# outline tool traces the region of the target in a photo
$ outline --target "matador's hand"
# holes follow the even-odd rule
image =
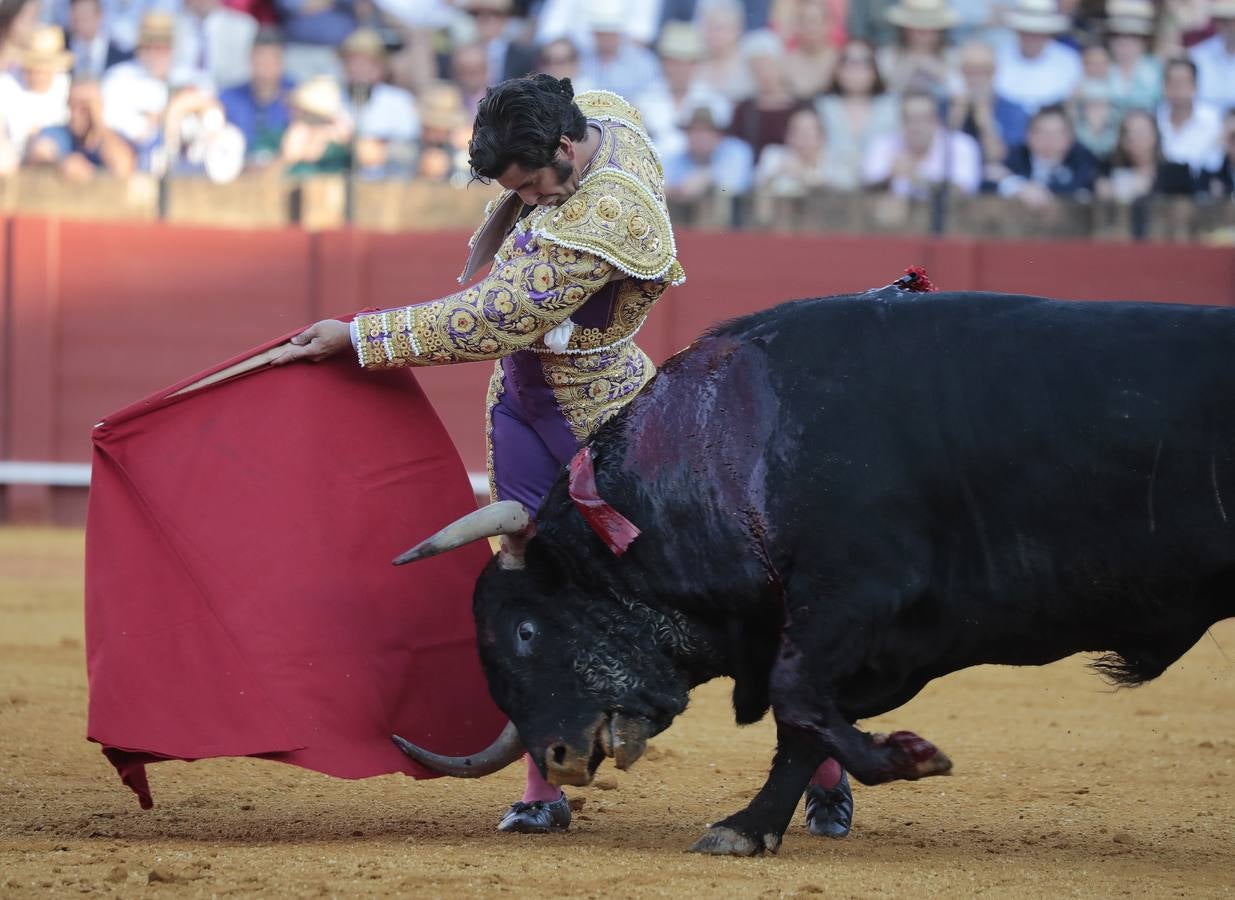
[[[329,319],[319,321],[291,339],[292,347],[271,362],[275,366],[301,360],[318,362],[351,348],[350,328],[347,324],[338,320]]]

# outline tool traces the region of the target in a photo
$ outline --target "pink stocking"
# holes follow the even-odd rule
[[[834,789],[840,781],[842,770],[838,762],[834,759],[829,758],[822,763],[816,771],[810,783],[815,786],[825,789]]]
[[[525,759],[527,763],[527,777],[525,791],[522,799],[524,803],[539,802],[552,802],[558,800],[562,795],[560,789],[547,783],[541,775],[530,755],[525,754]]]

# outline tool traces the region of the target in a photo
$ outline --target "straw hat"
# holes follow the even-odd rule
[[[467,125],[467,117],[463,107],[463,97],[459,87],[447,82],[437,82],[422,89],[417,97],[421,122],[424,127],[448,131],[454,131]]]
[[[152,11],[142,16],[138,40],[138,45],[171,45],[174,39],[175,24],[173,16],[167,12]]]
[[[701,60],[706,52],[704,40],[699,30],[690,23],[679,21],[670,21],[664,25],[657,48],[658,55],[663,59],[670,59],[696,61]]]
[[[31,33],[28,45],[22,55],[21,66],[28,69],[50,69],[63,72],[72,68],[74,55],[65,49],[63,30],[55,26],[39,26]]]
[[[354,55],[366,56],[378,60],[385,60],[387,52],[385,42],[379,32],[371,28],[359,28],[351,33],[340,45],[339,52],[341,56]]]
[[[1235,19],[1235,0],[1213,0],[1210,4],[1210,15],[1212,19]]]
[[[1018,32],[1054,35],[1068,30],[1071,25],[1069,18],[1059,12],[1056,0],[1016,0],[1015,6],[1006,16],[1005,21],[1008,27]]]
[[[305,80],[290,94],[289,103],[295,110],[320,119],[329,120],[336,118],[342,111],[343,107],[342,93],[336,80],[328,75],[318,75]]]
[[[1107,34],[1118,35],[1152,36],[1155,32],[1155,8],[1151,0],[1108,0],[1106,7],[1107,18],[1106,23]]]
[[[900,0],[897,4],[888,9],[886,17],[890,23],[899,27],[926,30],[942,30],[950,28],[957,24],[959,16],[946,0]]]
[[[624,0],[593,0],[589,7],[588,22],[591,30],[595,32],[613,32],[624,33],[627,28],[629,14],[625,8]]]

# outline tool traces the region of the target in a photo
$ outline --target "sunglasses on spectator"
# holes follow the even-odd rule
[[[868,54],[846,54],[841,57],[841,62],[845,64],[860,64],[869,65],[873,63],[873,57]]]
[[[470,9],[466,12],[473,18],[504,18],[508,15],[502,11],[494,9]]]

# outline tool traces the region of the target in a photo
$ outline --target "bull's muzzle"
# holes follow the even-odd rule
[[[586,785],[591,782],[600,763],[606,757],[614,759],[616,767],[625,771],[644,754],[651,725],[645,719],[626,716],[618,712],[601,716],[579,745],[572,745],[564,741],[552,742],[545,750],[544,767],[547,780],[554,785]]]

